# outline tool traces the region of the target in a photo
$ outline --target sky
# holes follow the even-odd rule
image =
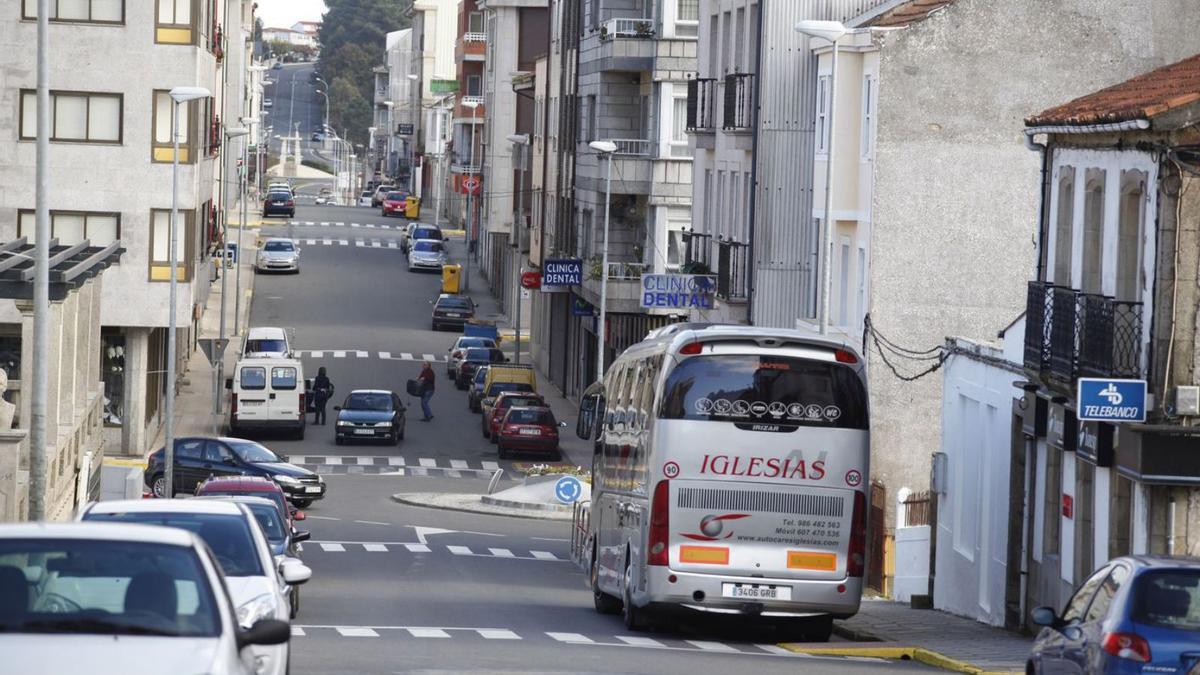
[[[320,19],[326,8],[323,0],[258,0],[258,14],[262,19],[265,27],[289,27],[298,21],[305,20],[315,21]]]

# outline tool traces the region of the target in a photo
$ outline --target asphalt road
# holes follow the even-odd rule
[[[300,613],[294,623],[292,673],[476,672],[681,673],[740,671],[758,673],[866,673],[923,669],[914,665],[870,660],[792,655],[776,645],[777,637],[769,627],[681,623],[657,632],[633,634],[615,617],[596,614],[582,574],[567,560],[569,525],[563,522],[489,516],[403,506],[390,498],[395,492],[484,492],[495,465],[510,473],[504,484],[512,484],[512,463],[498,461],[495,449],[479,434],[479,418],[467,410],[464,396],[444,376],[444,365],[434,365],[439,377],[432,423],[420,422],[419,406],[409,410],[407,436],[399,446],[333,445],[333,426],[310,426],[304,441],[269,439],[269,445],[326,473],[328,496],[308,509],[311,538],[301,553],[315,576],[302,590]],[[399,219],[384,220],[372,209],[300,206],[294,226],[279,220],[263,227],[263,236],[290,236],[301,241],[303,270],[297,275],[261,276],[257,279],[250,324],[292,327],[308,374],[325,365],[337,388],[334,403],[354,388],[403,389],[404,380],[414,377],[425,354],[443,359],[455,335],[429,331],[430,300],[439,292],[439,276],[407,273],[400,250],[387,247],[397,241]],[[462,242],[451,242],[452,253],[461,251]]]

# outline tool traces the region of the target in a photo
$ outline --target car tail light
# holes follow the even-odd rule
[[[692,342],[680,348],[679,353],[685,355],[697,355],[701,353],[702,349],[702,342]]]
[[[647,564],[655,566],[667,566],[669,562],[669,480],[661,480],[656,484],[652,500],[648,544],[649,554]]]
[[[231,418],[236,418],[238,413],[238,395],[235,393],[231,395]]]
[[[864,577],[866,552],[866,500],[865,493],[857,490],[854,495],[854,505],[850,535],[847,564],[847,577]]]
[[[514,434],[518,433],[519,429],[518,425],[508,424],[503,425],[502,433]]]
[[[459,351],[457,351],[453,352],[452,357],[457,359],[462,357],[462,353],[460,349]]]
[[[302,417],[307,413],[305,402],[307,396],[303,393],[299,393],[299,413]]]
[[[835,360],[840,363],[853,364],[858,363],[858,358],[850,351],[840,349],[835,351]]]
[[[1144,663],[1151,662],[1151,653],[1149,643],[1137,634],[1129,633],[1106,633],[1103,638],[1102,647],[1105,652],[1116,657]]]

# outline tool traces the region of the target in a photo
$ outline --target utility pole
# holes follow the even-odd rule
[[[524,202],[523,198],[525,182],[527,155],[530,139],[527,134],[515,134],[507,137],[516,150],[515,156],[519,164],[518,168],[517,203],[516,217],[514,219],[513,234],[515,241],[514,247],[520,251],[524,229]],[[523,265],[519,264],[517,268],[517,275],[515,324],[516,347],[515,362],[520,365],[521,353],[521,323],[523,286],[519,283]]]
[[[50,108],[48,60],[50,0],[38,0],[37,21],[37,134],[35,181],[35,228],[36,236],[34,256],[33,353],[29,498],[29,520],[38,521],[46,519],[46,493],[48,376],[49,348],[48,342],[49,304],[49,242],[51,237],[47,189],[47,168],[49,149],[49,112]]]

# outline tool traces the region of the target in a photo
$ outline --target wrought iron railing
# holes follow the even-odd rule
[[[1024,347],[1024,366],[1039,372],[1045,369],[1049,359],[1048,319],[1051,314],[1049,289],[1051,284],[1039,281],[1030,281],[1027,290],[1026,329]]]
[[[684,263],[680,272],[691,274],[708,274],[712,273],[711,254],[711,245],[712,235],[692,232],[684,232],[683,237],[685,246],[684,257]]]
[[[713,131],[716,126],[715,113],[717,94],[717,78],[697,78],[688,81],[687,115],[686,129],[690,131]]]
[[[615,154],[619,156],[651,156],[653,148],[653,141],[641,139],[612,139],[612,141],[617,147]]]
[[[743,130],[753,128],[753,107],[754,101],[753,92],[756,75],[748,73],[735,73],[725,76],[723,129],[730,130]]]
[[[1079,377],[1105,377],[1142,378],[1146,371],[1142,364],[1142,327],[1143,303],[1119,301],[1099,294],[1086,294],[1074,289],[1041,282],[1030,282],[1028,286],[1024,351],[1024,366],[1070,385]]]
[[[642,18],[614,18],[606,21],[601,25],[600,34],[600,40],[610,40],[616,38],[633,38],[650,39],[656,35],[653,20]]]
[[[462,40],[464,43],[469,42],[487,42],[487,37],[486,33],[480,32],[467,32],[462,35]]]
[[[652,271],[648,265],[642,263],[626,262],[609,262],[607,278],[614,281],[621,281],[640,280],[643,274]]]
[[[722,298],[729,299],[745,299],[747,295],[746,267],[749,245],[728,240],[720,240],[718,246],[717,295]]]
[[[1080,376],[1093,377],[1140,378],[1142,373],[1141,362],[1142,326],[1142,303],[1121,302],[1108,297],[1093,295],[1081,295],[1079,299],[1079,346],[1078,369]]]

